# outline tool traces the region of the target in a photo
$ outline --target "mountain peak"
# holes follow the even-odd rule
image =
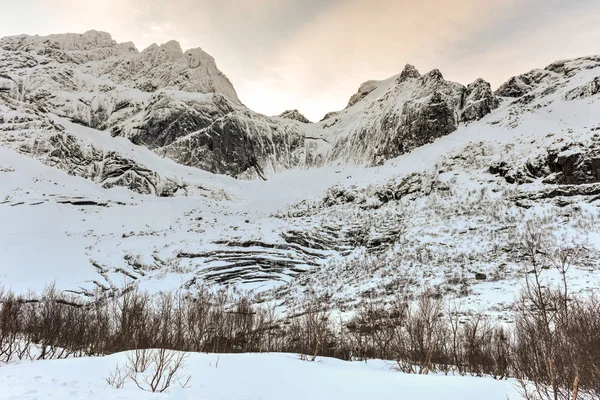
[[[444,79],[443,75],[439,69],[434,69],[422,76],[425,82],[430,81],[440,81],[444,80]]]
[[[200,48],[193,48],[185,51],[184,56],[187,62],[189,67],[194,68],[206,63],[214,65],[216,69],[216,63],[214,58],[209,54]]]
[[[172,40],[167,42],[160,45],[153,43],[141,52],[142,54],[147,56],[158,57],[161,61],[164,59],[175,60],[183,56],[183,51],[178,41]]]
[[[78,64],[82,64],[92,61],[97,61],[106,59],[113,56],[119,56],[123,54],[134,53],[138,52],[132,42],[118,44],[109,33],[101,31],[90,30],[83,33],[76,33],[54,34],[43,36],[36,35],[32,36],[26,35],[9,36],[0,39],[0,48],[10,51],[23,51],[36,53],[56,60],[62,63],[67,62],[72,62]]]
[[[398,80],[399,84],[400,83],[412,78],[416,79],[421,77],[421,75],[415,66],[414,66],[410,64],[406,64]]]
[[[287,110],[278,116],[280,117],[298,121],[304,123],[310,123],[311,121],[309,120],[301,113],[296,109],[292,110]]]

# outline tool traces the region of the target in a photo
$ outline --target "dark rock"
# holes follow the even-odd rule
[[[355,191],[347,188],[341,187],[335,187],[328,189],[321,203],[323,207],[331,207],[335,205],[351,203],[364,203],[365,200],[363,196]]]
[[[520,97],[527,93],[532,88],[526,84],[518,77],[511,77],[506,83],[502,84],[496,92],[496,95],[504,97]]]
[[[350,107],[354,105],[363,99],[373,91],[377,88],[377,81],[366,81],[359,87],[358,92],[353,95],[350,99],[346,108]]]
[[[417,69],[412,65],[407,63],[403,70],[398,79],[398,83],[401,83],[409,79],[416,79],[421,77],[421,75]]]
[[[502,97],[511,97],[515,98],[523,96],[531,91],[544,80],[549,79],[556,78],[556,74],[547,70],[533,70],[525,74],[510,78],[510,79],[499,87],[495,94]]]
[[[559,141],[551,146],[543,153],[538,156],[529,159],[519,164],[512,164],[505,160],[498,161],[488,167],[490,173],[504,177],[508,183],[515,183],[519,184],[530,183],[535,179],[542,178],[544,183],[558,185],[578,185],[596,183],[600,183],[600,135],[595,134],[585,143]]]
[[[265,179],[274,171],[291,168],[302,163],[305,157],[304,148],[304,133],[291,125],[279,126],[276,121],[251,113],[232,113],[201,130],[176,141],[167,146],[157,150],[157,152],[185,165],[196,167],[215,173],[230,175],[236,177],[257,177]]]
[[[547,161],[550,171],[556,175],[553,178],[553,183],[562,184],[575,184],[596,183],[600,182],[600,136],[588,147],[580,147],[573,145],[568,145],[559,150],[555,149],[549,151]]]
[[[328,112],[321,120],[320,122],[327,120],[338,115],[340,113],[336,111],[331,111],[333,112]]]
[[[498,98],[493,94],[490,84],[482,79],[477,79],[476,81],[467,86],[462,114],[462,121],[474,121],[482,118],[490,113],[499,106],[500,103]]]
[[[427,73],[422,77],[424,82],[433,81],[444,81],[443,75],[439,69],[433,69],[433,70]]]
[[[478,280],[487,280],[487,275],[483,273],[475,273],[475,279]]]
[[[570,91],[565,95],[565,99],[568,100],[580,99],[590,97],[600,93],[600,75],[588,83],[578,87]]]

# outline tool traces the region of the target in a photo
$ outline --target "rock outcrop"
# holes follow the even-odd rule
[[[466,122],[479,120],[490,113],[499,106],[500,103],[498,98],[493,93],[491,89],[491,85],[487,82],[480,78],[474,82],[467,86],[462,114],[462,120]]]
[[[330,117],[322,122],[323,128],[327,130],[327,139],[333,143],[327,157],[328,162],[339,163],[358,163],[370,165],[377,165],[455,131],[460,123],[480,119],[499,106],[499,101],[492,92],[489,84],[482,80],[477,81],[467,87],[444,79],[442,74],[438,69],[422,75],[412,65],[407,65],[401,74],[384,81],[368,81],[361,85],[357,93],[351,97],[348,107],[335,116],[335,122]]]
[[[302,114],[296,109],[292,110],[288,110],[279,115],[279,117],[297,121],[304,123],[310,123],[310,120],[309,120]]]
[[[85,144],[69,133],[60,125],[55,123],[44,114],[23,104],[5,99],[0,94],[0,100],[9,103],[10,107],[0,105],[0,112],[8,116],[0,116],[0,145],[11,148],[21,153],[37,159],[45,164],[65,171],[69,174],[89,179],[105,188],[121,186],[139,193],[160,196],[173,196],[179,189],[183,189],[184,184],[163,176],[147,167],[114,151],[108,151]]]

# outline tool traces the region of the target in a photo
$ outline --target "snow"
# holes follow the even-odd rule
[[[440,71],[431,71],[422,82],[413,76],[365,82],[346,108],[328,120],[312,124],[256,114],[237,104],[226,104],[238,122],[270,146],[274,134],[282,140],[295,135],[306,139],[305,148],[294,149],[290,159],[301,159],[308,154],[323,157],[316,168],[271,157],[265,169],[269,180],[239,180],[183,165],[126,139],[139,121],[162,107],[160,102],[185,106],[184,111],[222,112],[215,104],[224,96],[238,102],[233,86],[216,68],[213,58],[198,48],[183,53],[177,42],[151,46],[140,53],[130,44],[117,44],[106,33],[91,31],[83,35],[55,35],[50,38],[81,65],[73,68],[73,77],[59,84],[52,77],[67,77],[65,65],[41,64],[18,71],[21,89],[10,79],[0,78],[0,91],[9,93],[6,105],[0,103],[0,286],[21,293],[30,289],[37,293],[53,281],[59,289],[92,296],[97,289],[116,290],[133,283],[152,293],[178,288],[195,281],[212,283],[215,277],[231,276],[233,286],[291,306],[280,312],[293,314],[308,289],[328,299],[336,317],[352,316],[352,307],[365,297],[384,303],[428,286],[472,311],[482,311],[499,323],[511,323],[511,306],[525,279],[524,267],[514,250],[526,221],[543,224],[555,243],[587,247],[590,258],[568,272],[572,293],[590,291],[600,280],[600,213],[597,200],[575,195],[566,206],[541,198],[527,209],[516,204],[517,196],[553,188],[540,178],[519,186],[489,172],[491,163],[502,161],[516,167],[547,154],[548,149],[560,150],[562,156],[571,155],[596,140],[600,103],[596,95],[568,100],[569,92],[589,87],[598,76],[600,63],[586,59],[567,61],[568,76],[549,70],[534,70],[516,82],[529,88],[532,99],[502,98],[501,106],[480,120],[458,126],[458,130],[371,169],[365,155],[380,146],[377,135],[367,138],[365,154],[344,143],[366,127],[378,127],[386,113],[401,115],[405,101],[420,101]],[[0,366],[0,398],[27,400],[62,399],[334,399],[502,399],[519,397],[511,382],[482,378],[406,375],[394,370],[391,362],[349,363],[322,357],[312,364],[290,354],[190,355],[185,373],[193,375],[192,388],[161,395],[145,393],[130,384],[121,390],[108,387],[103,378],[126,360],[126,353],[106,357],[27,362]],[[39,154],[22,150],[25,144],[44,147],[48,127],[31,104],[13,111],[10,100],[21,101],[38,89],[55,93],[53,113],[42,113],[76,139],[80,148],[116,153],[187,189],[170,198],[144,195],[119,187],[108,189],[48,165]],[[124,137],[79,125],[66,117],[114,107],[119,102],[133,103],[134,113],[119,116]],[[30,52],[43,47],[44,38],[24,36],[2,39],[2,46]],[[391,239],[381,251],[344,241],[345,235],[358,233],[369,239]],[[291,231],[330,242],[330,248],[318,249],[286,240]],[[405,184],[415,189],[384,203],[378,196]],[[324,202],[332,188],[352,195],[341,201]],[[556,270],[543,271],[543,278],[554,283],[561,279]],[[176,138],[174,145],[206,132],[201,130]],[[489,275],[486,281],[475,280],[476,271]],[[442,90],[453,91],[460,86],[450,82]],[[145,84],[158,87],[152,92],[143,91]],[[190,72],[190,81],[176,79]],[[10,50],[0,50],[0,57],[6,57]],[[339,143],[340,154],[332,154]]]
[[[4,222],[0,236],[0,282],[20,293],[28,289],[40,290],[47,283],[56,281],[58,288],[91,291],[97,286],[119,287],[131,281],[118,271],[122,269],[136,275],[126,257],[148,267],[145,276],[137,276],[142,289],[158,291],[175,287],[224,264],[220,261],[179,259],[177,254],[223,250],[215,241],[261,240],[267,243],[284,243],[280,234],[290,229],[310,232],[325,224],[367,224],[388,219],[385,213],[410,215],[409,236],[417,239],[408,247],[415,251],[441,252],[458,261],[459,254],[481,257],[492,248],[488,236],[460,232],[474,228],[483,229],[475,232],[487,232],[487,226],[501,227],[487,216],[434,216],[439,205],[447,202],[449,214],[470,198],[470,191],[499,190],[493,201],[500,201],[502,193],[514,189],[473,165],[452,166],[447,173],[436,173],[455,153],[476,160],[482,148],[491,161],[509,156],[522,160],[551,145],[560,137],[585,142],[590,135],[588,128],[596,123],[598,104],[588,99],[565,101],[560,91],[536,100],[547,105],[516,114],[512,99],[505,99],[499,109],[476,123],[461,124],[457,131],[374,168],[346,165],[281,171],[267,181],[242,181],[178,164],[124,138],[111,136],[108,132],[87,128],[55,115],[50,117],[87,146],[118,153],[164,176],[207,189],[200,197],[161,198],[141,195],[117,187],[106,191],[89,181],[68,175],[1,146],[0,166],[13,172],[0,172],[0,204],[0,221]],[[299,204],[317,202],[333,186],[362,191],[399,182],[411,173],[428,173],[453,187],[454,195],[449,199],[422,198],[399,206],[384,208],[380,214],[362,217],[347,206],[322,211],[316,219],[276,218]],[[391,259],[389,273],[375,276],[356,272],[349,276],[337,272],[330,264],[343,263],[362,252],[346,257],[330,251],[322,269],[315,270],[318,291],[337,288],[336,296],[354,300],[362,292],[399,277],[403,273],[417,277],[422,284],[443,284],[445,274],[470,274],[452,263],[448,267],[399,265]],[[521,286],[517,266],[509,264],[508,275],[499,282],[474,282],[468,303],[486,308],[506,310]],[[244,283],[243,288],[264,291],[295,284],[293,278],[284,274],[271,274],[268,281]],[[56,200],[76,196],[107,202],[108,207],[76,206],[60,203]],[[376,88],[366,98],[344,111],[359,118],[363,106],[383,95]],[[565,84],[564,91],[593,79],[595,71],[585,70]],[[572,227],[576,235],[598,244],[597,234]],[[482,262],[469,268],[486,271],[501,261]],[[265,255],[270,258],[297,257],[287,250]],[[585,272],[576,282],[594,282]],[[106,272],[100,276],[94,265],[100,265]],[[524,185],[534,191],[540,183]],[[207,95],[190,93],[201,101]],[[261,248],[251,247],[244,250],[263,252]],[[506,212],[520,215],[514,207]],[[399,250],[390,249],[391,258]],[[232,267],[230,272],[239,271],[241,267]],[[587,285],[576,283],[583,290]]]
[[[513,381],[498,381],[488,378],[426,375],[408,375],[394,370],[391,362],[374,360],[367,362],[349,362],[319,357],[316,362],[301,361],[296,354],[190,354],[182,375],[192,375],[191,387],[186,389],[174,388],[169,393],[155,394],[142,391],[130,382],[121,390],[107,386],[105,380],[118,364],[123,366],[126,362],[126,353],[121,353],[105,357],[26,362],[0,367],[1,398],[8,400],[79,400],[84,399],[121,400],[165,399],[242,400],[275,400],[336,399],[357,400],[372,399],[381,400],[411,399],[478,400],[483,398],[491,400],[519,399]]]
[[[514,248],[514,241],[525,220],[545,216],[550,229],[568,239],[588,244],[594,255],[600,248],[600,240],[593,225],[599,221],[597,207],[581,198],[566,210],[545,202],[525,211],[515,205],[514,193],[535,192],[547,187],[539,180],[517,187],[488,172],[490,163],[501,160],[518,165],[566,142],[587,144],[593,137],[600,107],[596,96],[566,101],[565,94],[596,79],[599,63],[584,59],[565,62],[574,72],[566,76],[545,69],[530,72],[541,80],[530,87],[535,98],[528,103],[521,99],[503,98],[500,107],[478,121],[459,125],[456,131],[373,168],[364,168],[365,156],[349,145],[340,158],[330,157],[333,148],[366,126],[376,127],[388,111],[400,115],[406,100],[418,101],[438,80],[439,71],[432,71],[422,79],[398,76],[362,84],[355,102],[329,119],[313,125],[257,114],[236,105],[232,115],[260,138],[272,139],[274,125],[280,128],[276,135],[304,135],[308,144],[293,155],[301,159],[307,151],[323,156],[324,166],[311,168],[274,159],[267,165],[269,181],[243,181],[184,166],[127,140],[127,132],[146,116],[145,106],[159,102],[185,103],[187,113],[202,107],[212,108],[221,96],[233,96],[224,77],[213,90],[186,88],[184,83],[170,85],[164,69],[175,68],[181,72],[192,68],[201,87],[217,71],[211,56],[198,49],[184,53],[176,42],[152,46],[141,53],[127,45],[118,45],[103,33],[91,32],[83,35],[52,36],[65,49],[84,64],[41,64],[13,71],[23,82],[57,94],[55,113],[43,114],[59,124],[85,148],[117,153],[165,178],[189,187],[182,197],[162,198],[138,194],[121,188],[103,189],[90,181],[67,174],[18,153],[22,137],[43,145],[46,138],[29,126],[3,127],[0,133],[0,284],[20,292],[39,289],[55,280],[59,288],[89,293],[99,287],[118,288],[133,281],[120,271],[127,271],[144,290],[157,291],[178,287],[197,278],[214,277],[221,267],[233,276],[254,268],[249,279],[236,279],[240,287],[278,297],[286,290],[292,301],[301,296],[303,278],[319,293],[332,293],[332,298],[354,304],[367,289],[378,289],[409,278],[418,283],[411,286],[437,285],[455,292],[445,282],[455,277],[466,280],[471,291],[465,300],[468,304],[506,313],[523,280],[522,268],[504,248]],[[288,244],[283,236],[293,230],[317,237],[327,225],[342,234],[350,229],[366,228],[370,238],[381,238],[394,227],[406,230],[380,254],[369,253],[364,247],[354,248],[347,254],[331,249],[318,252],[324,258],[312,259],[292,249],[277,249]],[[65,117],[87,101],[95,107],[81,109],[83,114],[112,107],[122,101],[132,102],[137,112],[120,117],[126,138],[79,125]],[[389,204],[381,204],[375,192],[394,187],[412,175],[449,190],[415,194]],[[180,254],[234,251],[244,260],[250,252],[271,261],[298,263],[307,274],[296,275],[285,267],[275,272],[264,265],[247,267],[232,262],[229,255],[184,258]],[[321,202],[331,187],[346,189],[379,209],[363,209],[361,205],[349,203],[326,207]],[[576,287],[583,291],[599,280],[596,265],[572,273]],[[32,50],[40,46],[44,38],[3,38],[3,48]],[[145,70],[158,74],[151,83],[159,88],[151,93],[139,89]],[[18,120],[32,115],[0,105],[0,116]],[[473,271],[493,274],[498,280],[475,283]],[[63,75],[74,70],[73,78],[60,85],[49,78]],[[67,202],[79,198],[97,202],[103,205],[74,205]],[[460,85],[445,81],[443,91],[452,92]],[[177,139],[174,144],[205,132],[195,131]],[[376,135],[360,146],[378,146]],[[12,81],[1,78],[0,87],[13,87]],[[8,57],[12,50],[0,50],[0,56]],[[24,55],[15,51],[16,65]],[[356,262],[367,267],[346,268]],[[370,269],[374,264],[383,266],[374,272]],[[140,65],[124,67],[128,61]],[[134,266],[142,266],[143,276]],[[245,246],[228,245],[247,242]]]

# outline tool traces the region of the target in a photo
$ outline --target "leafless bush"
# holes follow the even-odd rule
[[[151,355],[152,353],[146,349],[138,349],[133,352],[129,354],[127,358],[128,360],[128,365],[131,370],[134,374],[145,372],[149,367],[152,362]]]
[[[522,381],[523,395],[529,399],[563,400],[595,398],[600,397],[600,374],[597,367],[600,360],[600,340],[597,333],[600,328],[600,308],[596,296],[585,299],[573,297],[569,291],[567,274],[572,265],[579,263],[586,253],[582,248],[557,248],[548,245],[544,230],[538,225],[528,224],[524,232],[522,250],[527,263],[528,271],[525,287],[520,300],[516,318],[513,356],[516,374]],[[555,267],[562,279],[561,285],[553,286],[543,278],[544,271]]]
[[[107,384],[117,389],[122,389],[127,381],[130,377],[131,373],[130,369],[126,367],[121,367],[117,364],[115,371],[110,373],[109,377],[105,378]]]
[[[184,362],[187,357],[187,353],[163,349],[156,350],[143,350],[135,352],[133,358],[129,360],[130,376],[131,380],[142,390],[157,393],[163,393],[173,384],[178,384],[182,388],[188,388],[191,380],[191,375],[183,375],[181,370],[184,366]],[[141,366],[145,366],[145,369],[138,372],[134,371],[134,365]],[[143,356],[143,361],[136,359]]]
[[[123,388],[125,384],[128,380],[132,381],[137,387],[145,391],[156,393],[163,393],[173,384],[177,384],[182,388],[188,388],[192,377],[182,373],[184,362],[188,355],[187,353],[174,351],[165,349],[144,349],[134,351],[128,355],[126,364],[121,367],[117,364],[115,371],[111,372],[106,381],[110,386],[119,389]]]
[[[318,355],[331,354],[332,347],[335,347],[334,342],[335,333],[330,318],[330,312],[317,299],[307,299],[303,312],[291,318],[287,333],[289,336],[290,343],[295,352],[306,356],[306,358],[314,362]]]
[[[0,299],[2,299],[0,311],[0,362],[9,362],[23,354],[22,343],[19,336],[20,326],[21,304],[15,296],[11,293],[6,293],[2,290],[0,293]]]

